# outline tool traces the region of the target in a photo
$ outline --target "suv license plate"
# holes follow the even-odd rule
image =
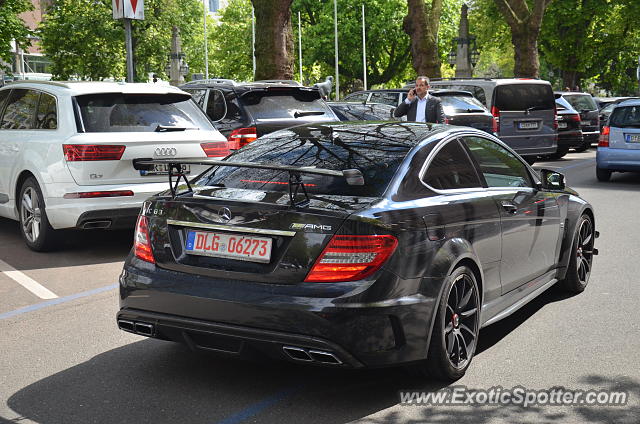
[[[526,130],[533,129],[538,129],[538,122],[519,122],[518,124],[518,128],[521,129],[528,129]]]
[[[201,231],[188,231],[185,249],[187,254],[235,259],[239,260],[265,263],[269,263],[272,247],[272,238],[267,238],[225,233],[217,233]]]
[[[141,176],[149,176],[164,175],[168,175],[169,171],[169,166],[166,164],[153,164],[154,168],[153,170],[139,170]],[[182,173],[186,175],[190,174],[190,165],[186,164],[181,164]]]
[[[640,143],[640,134],[625,134],[626,142],[633,143]]]
[[[567,128],[568,126],[569,125],[565,122],[558,122],[558,128]]]

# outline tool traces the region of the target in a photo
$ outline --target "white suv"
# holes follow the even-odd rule
[[[24,240],[31,249],[41,251],[55,248],[59,228],[120,228],[133,227],[143,201],[151,195],[169,188],[166,169],[158,165],[152,170],[138,170],[133,167],[134,159],[157,158],[224,157],[229,153],[227,140],[212,125],[206,116],[191,99],[190,95],[174,87],[145,84],[90,82],[21,82],[10,84],[0,89],[0,216],[18,220]],[[183,171],[196,175],[207,167],[193,166]]]

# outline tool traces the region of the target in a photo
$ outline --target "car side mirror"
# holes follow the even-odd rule
[[[546,169],[540,170],[542,183],[541,182],[542,189],[558,191],[559,190],[564,190],[566,186],[565,181],[565,176],[561,173],[552,170]]]

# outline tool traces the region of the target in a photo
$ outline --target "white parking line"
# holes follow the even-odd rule
[[[58,298],[58,296],[43,286],[20,271],[17,270],[5,262],[0,259],[0,271],[8,277],[12,279],[37,296],[42,299],[51,299]]]

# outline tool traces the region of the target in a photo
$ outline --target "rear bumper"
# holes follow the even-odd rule
[[[147,263],[130,266],[141,261],[134,259],[127,261],[120,279],[120,309],[116,318],[127,323],[151,324],[154,334],[139,334],[186,344],[194,349],[218,351],[237,356],[261,357],[352,368],[389,366],[426,359],[431,327],[437,300],[421,295],[406,296],[400,299],[388,299],[378,302],[343,302],[353,292],[361,291],[359,283],[340,283],[318,286],[318,283],[302,283],[294,285],[281,285],[257,283],[248,281],[212,279],[164,270]],[[295,359],[285,352],[285,347],[309,351],[318,351],[335,356],[340,363],[327,363]],[[410,285],[420,286],[419,279],[406,281]]]
[[[584,139],[582,133],[579,131],[575,132],[558,132],[558,147],[574,148],[582,146]]]
[[[584,141],[589,143],[590,144],[597,144],[600,135],[600,131],[597,130],[593,131],[589,131],[583,130],[583,133]]]
[[[598,168],[614,171],[631,171],[640,172],[640,149],[636,150],[626,149],[621,149],[598,147],[596,157],[596,164]]]

